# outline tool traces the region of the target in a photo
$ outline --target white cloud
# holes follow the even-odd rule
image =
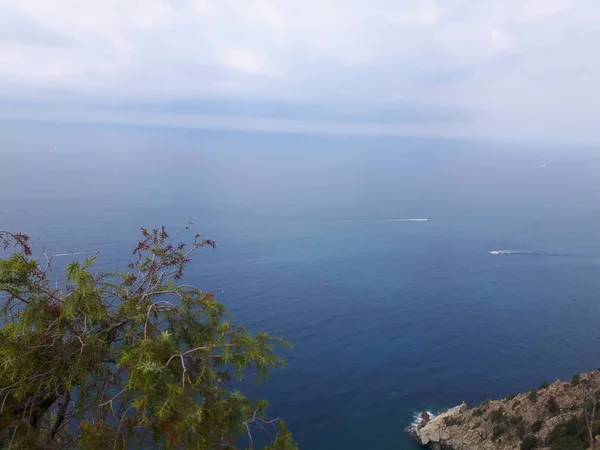
[[[259,57],[254,53],[246,50],[238,49],[225,49],[222,53],[224,63],[230,68],[238,71],[252,73],[261,73],[264,69]]]
[[[534,20],[542,18],[545,16],[558,14],[567,11],[575,6],[577,2],[574,0],[529,0],[531,1],[522,3],[519,17],[524,20]]]
[[[278,101],[293,105],[318,101],[326,105],[366,105],[385,114],[397,106],[434,110],[441,108],[474,111],[459,123],[452,123],[453,132],[467,136],[503,135],[536,138],[582,138],[600,141],[600,131],[593,126],[593,118],[600,115],[597,81],[600,77],[600,64],[594,52],[600,37],[600,4],[593,0],[297,0],[106,0],[97,3],[74,0],[0,0],[0,99],[42,99],[51,94],[53,102],[75,95],[91,104],[98,98],[131,101],[194,100],[198,102],[236,99],[251,102]],[[437,122],[418,124],[433,135],[443,134],[448,125]]]

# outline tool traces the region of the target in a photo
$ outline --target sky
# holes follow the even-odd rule
[[[491,138],[600,142],[600,61],[595,50],[600,44],[600,2],[596,0],[167,0],[0,0],[0,120],[51,120],[293,132]]]

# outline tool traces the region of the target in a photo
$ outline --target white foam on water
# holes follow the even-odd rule
[[[389,219],[383,221],[385,222],[425,222],[429,220],[426,218],[399,218],[397,219]]]
[[[412,428],[415,428],[420,425],[422,420],[421,415],[423,411],[419,412],[414,412],[413,415],[413,420],[408,428],[406,429],[409,430]],[[428,410],[423,412],[426,412],[429,416],[430,420],[435,418],[438,415]]]

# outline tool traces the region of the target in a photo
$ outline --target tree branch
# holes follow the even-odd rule
[[[64,395],[64,402],[60,405],[56,420],[51,430],[51,439],[54,439],[60,427],[64,421],[65,416],[68,406],[70,399],[70,391],[67,391]]]

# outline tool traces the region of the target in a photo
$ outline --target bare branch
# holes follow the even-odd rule
[[[109,400],[105,402],[98,405],[100,407],[105,406],[111,403],[120,395],[128,390],[129,389],[125,388],[118,393]]]
[[[150,318],[150,314],[152,309],[158,305],[161,304],[167,304],[171,305],[174,309],[177,309],[174,304],[168,301],[160,301],[152,304],[148,307],[148,309],[146,317],[146,321],[144,327],[144,339],[148,338],[147,337],[147,328]]]
[[[9,390],[5,395],[0,408],[0,415],[3,412],[6,400],[8,397],[11,391]]]

